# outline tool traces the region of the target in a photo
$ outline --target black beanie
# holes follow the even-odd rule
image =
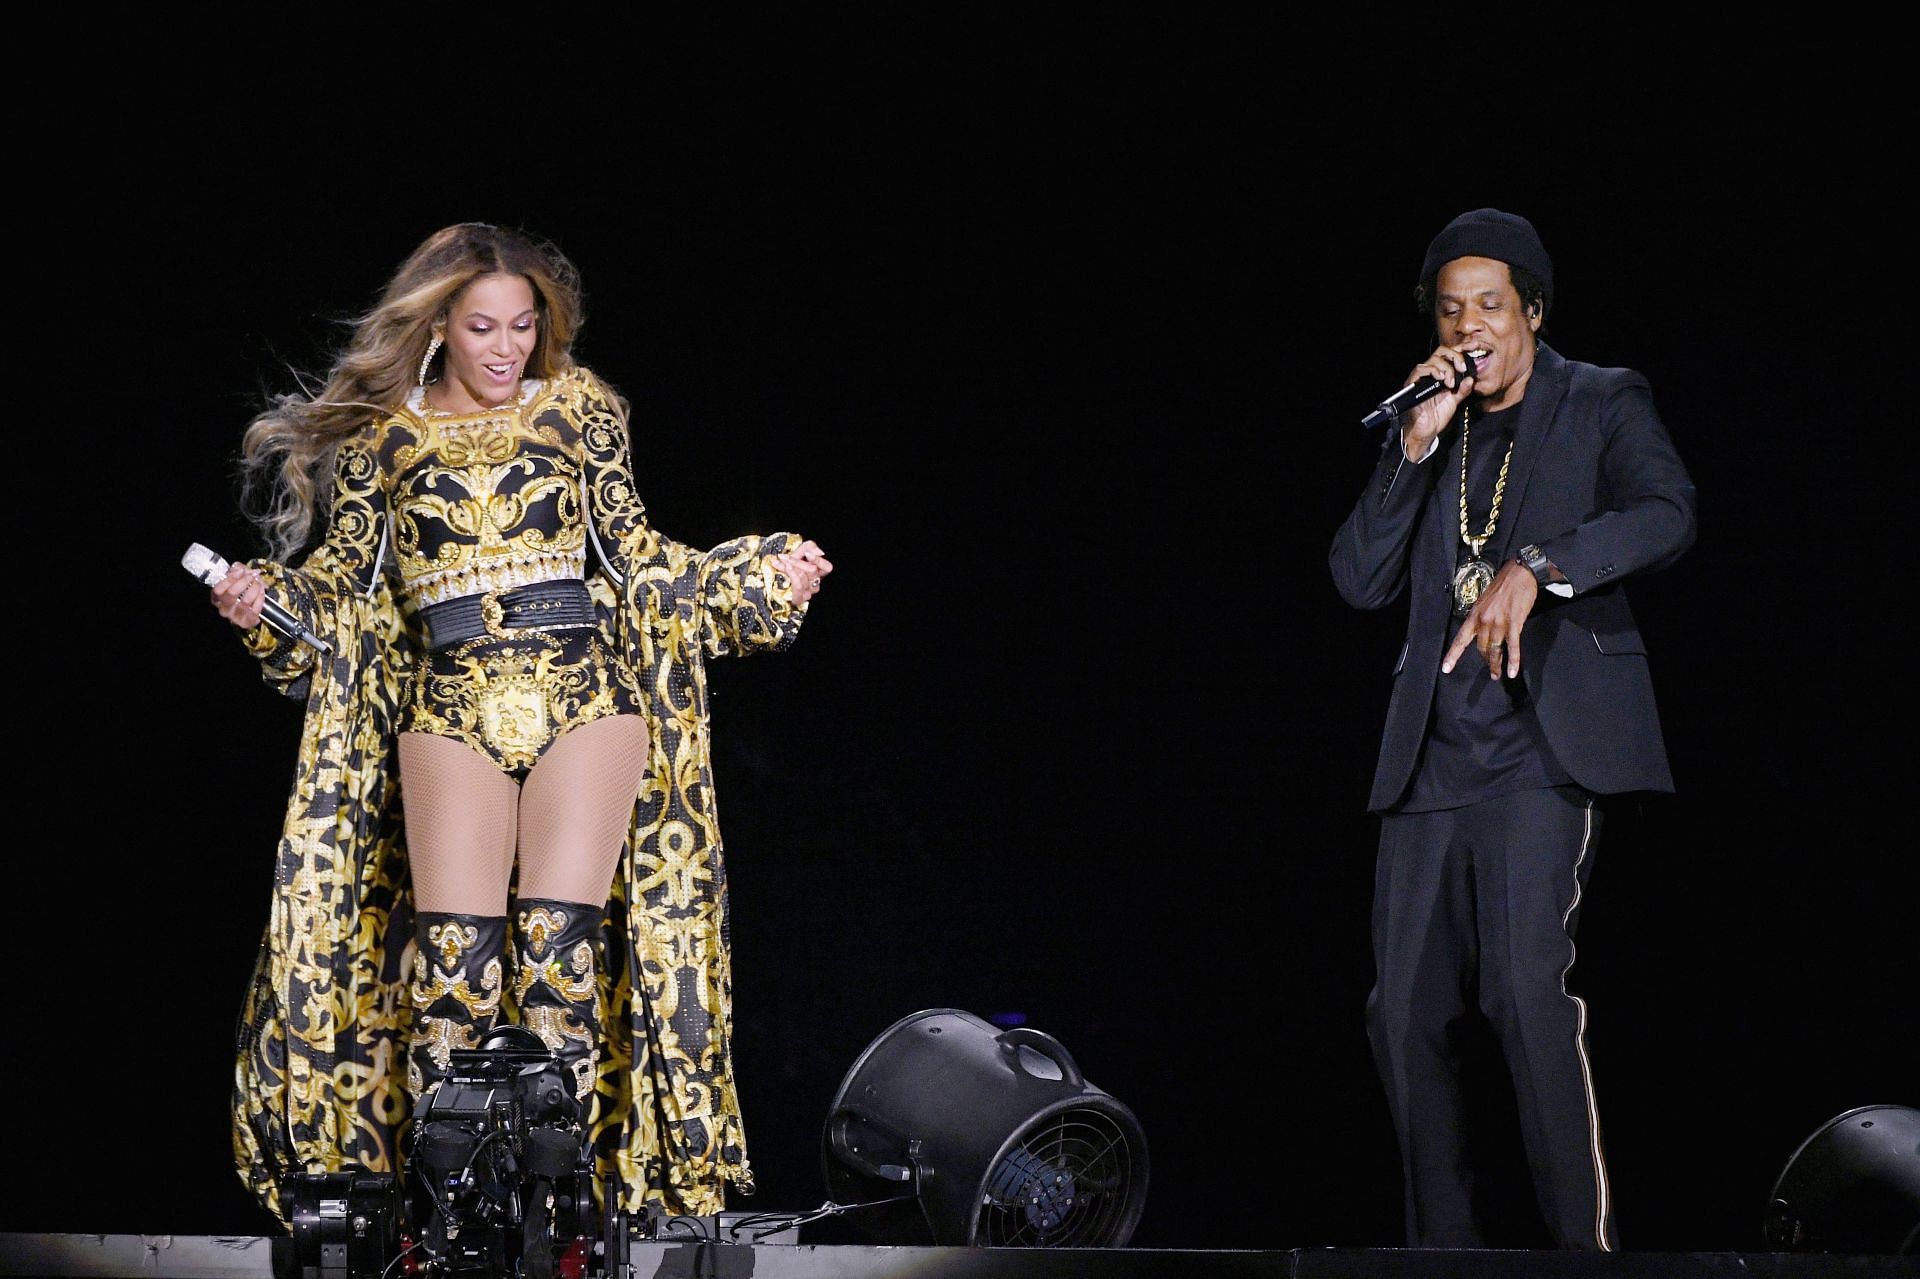
[[[1448,223],[1429,244],[1418,279],[1421,283],[1433,278],[1444,264],[1459,257],[1472,256],[1489,258],[1523,268],[1539,278],[1544,289],[1546,305],[1551,306],[1553,291],[1552,262],[1533,226],[1526,218],[1487,207],[1461,214]]]

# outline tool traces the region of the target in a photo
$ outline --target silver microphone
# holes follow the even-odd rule
[[[307,643],[322,653],[331,653],[331,647],[328,642],[314,635],[291,613],[268,595],[262,601],[262,619],[282,635]],[[204,584],[211,586],[224,579],[230,568],[228,561],[201,544],[193,543],[182,558],[182,566]]]

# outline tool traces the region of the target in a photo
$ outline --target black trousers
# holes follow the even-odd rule
[[[1383,816],[1373,912],[1376,983],[1367,1004],[1368,1031],[1401,1147],[1405,1179],[1408,1247],[1484,1247],[1475,1214],[1459,1044],[1468,1017],[1483,1015],[1497,1036],[1514,1085],[1520,1129],[1542,1214],[1562,1247],[1610,1250],[1618,1248],[1586,1043],[1586,1006],[1566,990],[1581,896],[1601,825],[1591,795],[1570,786],[1524,791],[1455,810]]]

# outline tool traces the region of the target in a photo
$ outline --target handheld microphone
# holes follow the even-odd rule
[[[1364,429],[1372,429],[1396,422],[1403,413],[1428,399],[1449,389],[1441,379],[1427,374],[1380,402],[1379,406],[1363,418],[1361,423]],[[1474,376],[1478,362],[1468,359],[1469,370],[1456,378],[1455,387],[1467,377]]]
[[[331,653],[330,643],[313,634],[292,614],[268,595],[262,601],[262,619],[281,634],[306,643],[322,653]],[[211,586],[224,579],[230,568],[228,561],[201,544],[193,543],[182,558],[182,566],[204,584]]]

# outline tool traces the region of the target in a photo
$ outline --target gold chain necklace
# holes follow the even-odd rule
[[[1484,530],[1477,538],[1472,535],[1468,504],[1468,453],[1470,434],[1471,406],[1463,407],[1460,473],[1459,533],[1470,552],[1470,558],[1457,569],[1452,582],[1455,615],[1463,615],[1470,611],[1494,577],[1494,569],[1481,555],[1481,550],[1496,530],[1513,450],[1514,441],[1510,440],[1497,477],[1493,498]]]

